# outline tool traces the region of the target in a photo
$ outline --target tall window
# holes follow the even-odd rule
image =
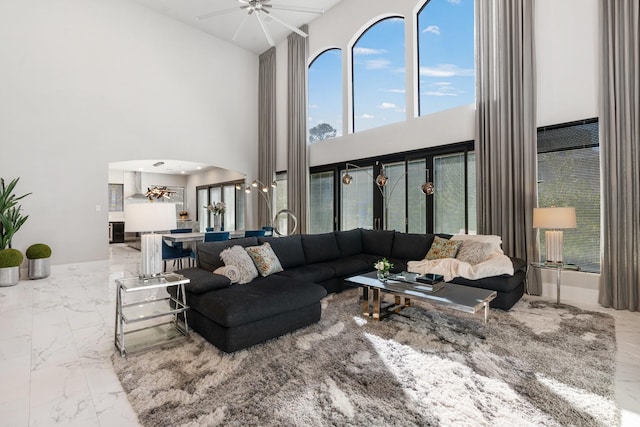
[[[418,15],[419,111],[420,116],[475,102],[474,29],[474,0],[427,0]]]
[[[348,185],[340,185],[341,213],[341,230],[348,230],[361,227],[370,229],[374,227],[372,180],[373,166],[360,169],[348,169],[353,181]],[[341,176],[345,173],[343,169]]]
[[[334,48],[325,51],[316,57],[309,66],[308,81],[308,137],[309,143],[313,143],[342,135],[342,53],[341,49]]]
[[[433,161],[433,173],[435,189],[433,203],[434,231],[438,233],[461,234],[475,234],[476,230],[475,197],[475,157],[473,153],[463,153],[434,156]]]
[[[404,19],[400,17],[390,17],[377,22],[363,33],[352,48],[353,80],[353,131],[356,132],[401,121],[406,120],[405,97],[405,54]]]
[[[593,119],[580,122],[542,128],[538,129],[538,195],[540,207],[560,206],[572,206],[576,208],[577,228],[564,230],[563,241],[563,257],[565,262],[576,264],[584,271],[600,272],[600,153],[597,121]],[[540,233],[542,259],[545,259],[545,249],[544,233]]]
[[[334,171],[328,171],[326,172],[312,173],[310,176],[310,186],[309,190],[310,196],[310,219],[309,232],[312,234],[330,232],[334,230],[334,218],[335,214],[334,207]]]
[[[214,226],[213,213],[208,211],[207,206],[219,202],[224,202],[226,209],[222,217],[222,226],[225,231],[231,231],[244,229],[245,220],[244,219],[245,206],[244,181],[238,181],[208,185],[197,187],[196,191],[199,227],[200,231],[203,232],[208,228]]]
[[[426,159],[422,158],[413,160],[407,162],[408,173],[407,177],[409,193],[407,195],[408,202],[407,205],[407,231],[414,233],[427,233],[427,198],[421,191],[421,187],[426,181],[430,179],[426,172]],[[418,192],[414,190],[420,189]]]

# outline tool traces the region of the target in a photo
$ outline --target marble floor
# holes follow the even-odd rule
[[[136,274],[139,268],[139,252],[118,244],[110,246],[110,261],[54,266],[50,278],[33,281],[21,281],[16,287],[0,288],[0,310],[2,326],[0,335],[0,426],[14,427],[27,426],[138,426],[138,421],[112,368],[115,291],[115,280],[125,275]],[[615,316],[617,345],[616,398],[622,411],[622,426],[640,426],[640,313],[632,313],[573,303],[584,308],[607,312]]]

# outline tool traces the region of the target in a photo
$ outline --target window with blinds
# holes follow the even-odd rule
[[[600,156],[597,118],[562,125],[539,128],[537,133],[538,147],[538,203],[540,207],[560,206],[572,206],[576,208],[577,228],[564,230],[563,257],[565,262],[578,265],[585,272],[600,272]],[[541,258],[546,259],[544,233],[540,232]]]

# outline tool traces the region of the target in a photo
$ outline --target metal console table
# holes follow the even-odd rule
[[[578,271],[580,270],[579,266],[572,264],[557,263],[545,262],[532,262],[530,266],[544,270],[556,270],[556,286],[557,300],[557,304],[560,304],[561,286],[561,275],[562,271]]]

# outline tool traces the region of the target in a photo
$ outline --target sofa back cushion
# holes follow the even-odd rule
[[[343,231],[336,231],[335,234],[337,244],[339,249],[342,256],[348,256],[357,255],[362,253],[362,229],[358,228],[353,230]]]
[[[394,258],[406,260],[423,260],[432,244],[435,236],[430,234],[403,233],[396,231],[393,241],[392,254],[390,255]]]
[[[340,251],[334,233],[313,234],[305,234],[301,236],[302,244],[307,265],[310,264],[334,260],[340,258]]]
[[[247,238],[235,239],[225,241],[207,242],[197,244],[197,266],[206,270],[212,272],[216,269],[225,265],[220,257],[220,253],[227,248],[237,245],[244,247],[257,245],[258,241],[256,237],[251,237]]]
[[[391,230],[368,230],[362,229],[362,245],[363,253],[377,255],[388,258],[391,257],[393,241],[395,232]]]
[[[280,237],[259,237],[258,239],[259,243],[269,242],[283,269],[291,268],[303,265],[306,263],[300,235],[290,235],[292,236]]]

